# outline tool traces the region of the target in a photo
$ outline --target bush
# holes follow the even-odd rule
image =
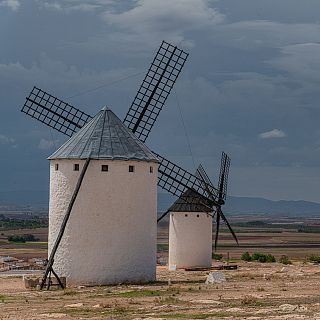
[[[289,260],[288,256],[284,255],[282,255],[279,260],[279,262],[285,265],[288,265],[293,263]]]
[[[270,254],[267,254],[266,257],[266,262],[272,263],[276,262],[276,260],[274,256]]]
[[[7,238],[9,242],[18,242],[25,243],[27,241],[39,241],[39,239],[37,238],[35,238],[35,236],[31,234],[26,234],[24,235],[11,235]]]
[[[8,241],[13,242],[20,242],[25,243],[26,241],[24,237],[19,235],[11,235],[9,236],[8,237]]]
[[[254,261],[258,261],[262,263],[269,262],[276,262],[276,260],[274,256],[270,254],[266,254],[255,252],[254,254],[253,252],[251,259]]]
[[[316,263],[320,263],[320,256],[313,255],[312,254],[309,258],[310,261]]]
[[[220,261],[223,257],[223,255],[222,254],[212,253],[212,259],[215,260],[219,260]]]
[[[252,258],[249,253],[250,252],[244,252],[241,257],[241,260],[246,261],[251,261],[252,259]]]
[[[265,255],[261,253],[256,252],[254,253],[253,253],[251,258],[252,258],[253,261],[258,261],[262,262],[263,261],[259,261],[265,259],[264,263],[266,260],[266,259]]]

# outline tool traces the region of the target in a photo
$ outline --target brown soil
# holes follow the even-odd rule
[[[205,281],[208,271],[169,271],[164,267],[158,267],[157,282],[146,285],[133,285],[89,287],[72,287],[65,290],[47,291],[29,291],[25,289],[21,278],[0,276],[0,319],[87,319],[234,319],[249,319],[253,320],[266,319],[320,319],[320,266],[308,263],[296,262],[290,266],[286,266],[276,263],[272,264],[246,263],[242,262],[238,270],[224,271],[226,282],[220,284],[206,285]]]

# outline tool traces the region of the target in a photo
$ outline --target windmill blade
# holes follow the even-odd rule
[[[218,183],[219,189],[219,200],[221,201],[225,201],[227,196],[227,188],[229,172],[230,164],[231,161],[229,156],[224,152],[222,152],[221,162],[219,178],[219,185]]]
[[[124,121],[128,128],[132,130],[141,141],[145,142],[165,102],[183,67],[188,56],[188,53],[164,41],[163,41],[145,77],[129,109]]]
[[[220,226],[220,216],[221,218],[220,211],[221,211],[220,207],[217,208],[216,217],[216,226],[215,241],[215,250],[216,252],[218,242],[218,238]]]
[[[34,86],[26,100],[24,105],[21,111],[29,116],[70,137],[79,129],[85,125],[92,117],[78,109],[48,93]]]
[[[200,164],[197,169],[196,171],[196,175],[200,180],[201,178],[202,182],[208,193],[209,194],[210,194],[212,199],[217,196],[218,193],[216,188],[214,188],[212,183],[205,170],[201,164]]]
[[[200,196],[204,198],[212,208],[213,205],[219,205],[216,201],[212,199],[211,195],[204,186],[203,181],[196,176],[158,154],[153,152],[159,160],[158,175],[158,185],[165,190],[178,197],[181,197],[184,192],[188,189],[190,189]],[[209,187],[214,188],[212,185]]]
[[[220,208],[220,215],[223,221],[224,221],[233,237],[235,240],[237,244],[239,244],[238,241],[237,237],[231,226]]]

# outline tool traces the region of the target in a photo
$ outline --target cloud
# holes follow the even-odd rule
[[[247,50],[249,49],[262,47],[263,48],[279,48],[290,45],[305,43],[320,42],[320,25],[317,23],[282,23],[273,21],[259,20],[251,20],[249,21],[242,21],[231,23],[226,23],[218,26],[216,33],[212,34],[211,38],[215,43],[224,44],[229,46],[242,48]]]
[[[66,1],[45,2],[41,2],[39,1],[40,6],[46,9],[60,11],[64,13],[71,13],[77,11],[88,12],[92,12],[107,5],[113,4],[113,0],[99,0],[92,1],[70,0],[64,0]]]
[[[62,8],[61,4],[60,4],[57,2],[50,3],[46,2],[42,3],[43,7],[48,9],[61,10],[62,10]]]
[[[42,150],[49,150],[53,148],[57,148],[57,147],[59,144],[59,140],[49,140],[42,138],[39,143],[38,146],[39,149]]]
[[[291,76],[300,81],[315,82],[318,84],[320,80],[320,43],[306,43],[302,44],[299,44],[282,47],[281,51],[282,55],[271,60],[270,64],[291,74]]]
[[[5,0],[0,2],[0,6],[7,7],[14,11],[18,10],[20,6],[20,2],[17,0]]]
[[[126,41],[135,37],[142,38],[145,43],[150,43],[159,42],[159,39],[165,38],[169,41],[178,42],[186,40],[184,36],[186,31],[194,31],[212,27],[224,21],[225,16],[215,9],[210,6],[209,1],[205,0],[178,0],[174,1],[170,0],[137,0],[133,8],[125,11],[117,11],[109,10],[103,13],[102,17],[105,22],[111,26],[116,28],[119,33],[113,33],[118,37],[120,32]],[[187,40],[185,45],[191,45]]]
[[[276,129],[272,129],[274,130],[269,131],[259,134],[259,137],[262,139],[268,139],[279,138],[283,138],[287,136],[282,130]]]
[[[0,134],[0,144],[14,144],[15,142],[16,141],[12,138],[2,134]]]

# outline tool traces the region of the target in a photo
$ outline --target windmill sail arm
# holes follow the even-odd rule
[[[141,141],[145,142],[171,91],[188,57],[188,53],[187,53],[175,46],[163,41],[134,99],[125,117],[124,122],[135,134]]]
[[[34,87],[27,98],[21,110],[22,112],[35,119],[70,137],[87,123],[93,117],[50,94],[36,87]]]
[[[202,181],[203,185],[206,190],[208,194],[210,194],[212,199],[214,199],[216,196],[217,198],[218,191],[213,185],[211,181],[205,171],[205,170],[201,164],[200,164],[196,171],[196,176]]]
[[[220,199],[225,201],[227,196],[227,189],[229,172],[230,164],[231,161],[229,156],[224,152],[222,152],[221,162],[219,178],[219,184],[218,182],[219,190],[219,199]]]
[[[158,175],[158,186],[172,194],[178,197],[181,197],[185,191],[189,189],[202,197],[208,202],[210,206],[214,205],[218,205],[212,198],[203,184],[202,180],[195,175],[191,173],[169,160],[154,152],[153,152],[159,160]]]
[[[231,226],[225,216],[221,210],[220,208],[220,212],[217,214],[220,214],[221,217],[223,221],[224,221],[232,235],[238,245],[239,243],[237,237]]]

